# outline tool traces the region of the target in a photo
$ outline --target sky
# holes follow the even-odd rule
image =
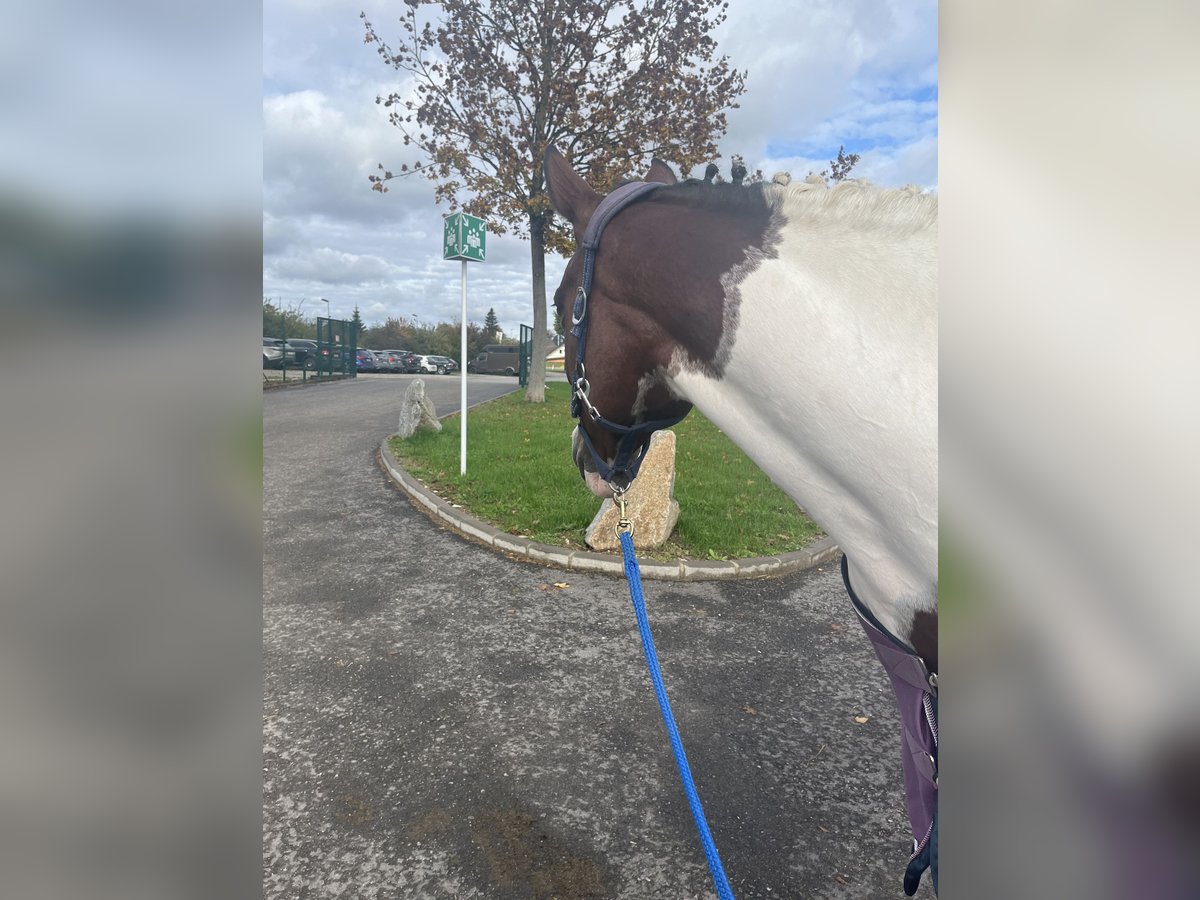
[[[333,316],[349,318],[356,306],[368,327],[392,317],[428,322],[459,320],[462,264],[441,258],[442,218],[450,209],[434,202],[434,182],[418,177],[394,179],[385,195],[371,190],[368,178],[381,163],[393,171],[412,159],[375,97],[398,88],[402,74],[386,66],[363,40],[361,9],[386,41],[399,34],[397,4],[365,0],[353,6],[334,0],[266,0],[263,8],[263,296],[310,317],[329,309]],[[798,178],[826,168],[841,146],[862,156],[853,174],[887,186],[914,184],[936,191],[938,175],[937,4],[931,0],[730,0],[727,20],[714,32],[719,52],[747,74],[747,89],[728,116],[728,131],[718,141],[722,173],[729,173],[729,155],[742,154],[751,170],[761,169],[768,177],[783,170]],[[482,323],[490,307],[507,333],[516,336],[519,324],[533,323],[530,244],[513,236],[488,234],[486,262],[468,264],[468,320]],[[546,259],[548,299],[560,280],[566,261],[551,253]]]

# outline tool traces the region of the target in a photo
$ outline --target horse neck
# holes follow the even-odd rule
[[[740,281],[726,278],[720,372],[677,351],[670,378],[672,389],[700,409],[829,534],[848,556],[856,592],[879,620],[901,638],[909,633],[915,612],[936,610],[937,532],[936,232],[910,234],[900,241],[876,233],[820,232],[783,226],[772,258],[761,259]]]

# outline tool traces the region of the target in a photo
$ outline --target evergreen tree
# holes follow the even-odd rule
[[[488,312],[485,318],[484,329],[488,336],[489,340],[494,341],[499,324],[498,319],[493,308],[489,308]]]

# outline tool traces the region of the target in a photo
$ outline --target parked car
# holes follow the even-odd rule
[[[420,366],[421,355],[411,352],[407,352],[401,357],[402,367],[401,371],[408,374],[424,371]]]
[[[479,355],[468,363],[468,372],[484,374],[501,374],[513,376],[519,374],[520,364],[520,354],[518,345],[487,345]]]
[[[436,365],[436,370],[438,374],[452,374],[459,369],[458,363],[450,357],[432,355],[427,357],[428,360]]]
[[[403,372],[404,368],[403,363],[403,355],[404,351],[396,350],[381,350],[375,352],[376,357],[380,360],[380,366],[387,371],[393,373],[398,373]]]
[[[262,340],[263,351],[263,368],[277,368],[281,366],[284,358],[284,343],[281,339],[269,338],[264,336]]]
[[[378,362],[372,350],[359,347],[356,351],[356,367],[359,372],[375,372],[378,368]]]
[[[305,339],[291,339],[286,342],[285,348],[287,364],[311,370],[317,369],[319,355],[319,349],[316,341]]]
[[[335,345],[318,345],[317,356],[317,367],[323,371],[338,372],[343,371],[343,365],[349,363],[349,350]]]
[[[431,374],[436,373],[437,369],[436,364],[431,363],[428,356],[422,355],[414,355],[413,359],[409,364],[412,370],[419,374]]]

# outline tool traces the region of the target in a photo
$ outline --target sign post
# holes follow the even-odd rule
[[[460,445],[460,474],[466,474],[467,462],[467,261],[485,261],[486,227],[484,220],[464,213],[454,213],[444,217],[443,256],[445,260],[461,259],[461,348],[460,369],[461,387],[460,412],[461,422]]]

